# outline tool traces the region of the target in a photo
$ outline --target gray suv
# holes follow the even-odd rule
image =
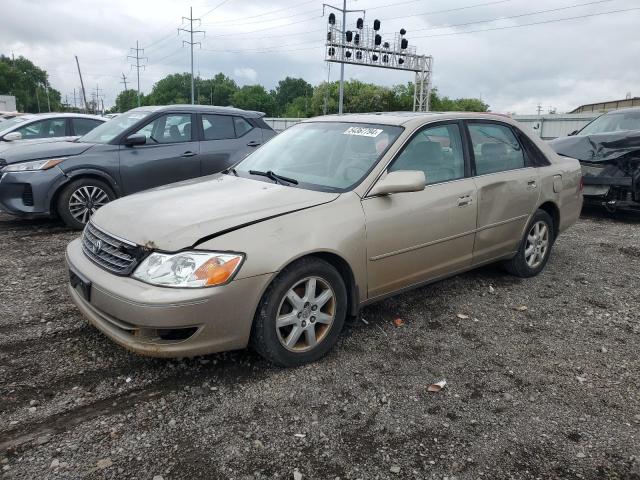
[[[22,216],[58,215],[71,228],[81,229],[97,209],[116,198],[158,186],[219,172],[238,162],[254,149],[277,133],[262,120],[264,114],[232,108],[185,105],[136,108],[114,118],[75,141],[21,146],[0,154],[0,209],[11,214]]]

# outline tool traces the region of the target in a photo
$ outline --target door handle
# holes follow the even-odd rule
[[[459,207],[463,207],[471,204],[472,202],[472,197],[468,195],[464,196],[458,197],[457,204]]]
[[[262,142],[255,141],[251,141],[247,143],[247,146],[252,147],[256,147],[262,144],[260,143]]]
[[[187,151],[180,156],[183,157],[191,157],[196,155],[196,153],[191,151]]]
[[[531,190],[535,189],[537,186],[537,184],[535,180],[529,180],[527,183],[527,188]]]

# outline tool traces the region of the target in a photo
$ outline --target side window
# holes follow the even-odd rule
[[[464,178],[464,156],[460,131],[458,124],[447,124],[423,129],[406,146],[390,167],[388,171],[413,170],[424,171],[427,185]]]
[[[155,143],[160,144],[186,142],[192,140],[191,114],[168,114],[157,118],[140,129],[136,133],[144,134],[147,138],[148,143]]]
[[[522,148],[511,129],[507,126],[494,123],[469,122],[468,126],[471,138],[475,160],[476,170],[476,175],[481,175],[522,168],[525,166],[525,160]]]
[[[23,139],[36,139],[45,138],[64,137],[66,134],[66,128],[65,119],[48,119],[29,124],[16,130],[16,131],[21,133]]]
[[[85,118],[72,118],[72,122],[74,134],[80,136],[84,135],[98,126],[103,123],[96,120]]]
[[[235,132],[237,137],[241,137],[253,129],[253,126],[245,119],[241,117],[233,117],[235,126]]]
[[[225,115],[212,115],[204,114],[202,117],[202,124],[204,135],[204,140],[212,140],[231,139],[236,138],[233,117]]]

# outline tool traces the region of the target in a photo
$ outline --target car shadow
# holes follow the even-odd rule
[[[603,207],[595,205],[584,205],[580,217],[584,219],[588,219],[596,221],[615,221],[630,224],[640,224],[640,212],[625,210],[617,210],[614,212],[609,212]]]

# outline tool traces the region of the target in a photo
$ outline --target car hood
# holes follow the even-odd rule
[[[26,143],[18,144],[0,153],[0,159],[3,159],[7,164],[40,159],[72,156],[82,154],[93,146],[93,144],[87,143],[80,143],[68,141],[60,141],[62,142],[32,143]]]
[[[80,137],[77,136],[70,136],[68,137],[61,137],[41,139],[25,140],[17,140],[9,142],[0,142],[0,155],[8,150],[18,147],[32,146],[42,144],[55,143],[67,141],[71,142]]]
[[[631,154],[635,156],[640,155],[640,131],[635,130],[631,131],[615,132],[580,136],[580,135],[559,138],[548,142],[551,147],[559,154],[565,156],[575,158],[581,161],[592,162],[605,162],[617,159]]]
[[[340,194],[314,191],[274,184],[263,181],[222,174],[181,182],[125,197],[109,204],[97,211],[92,219],[93,224],[110,234],[146,247],[170,252],[194,246],[206,239],[247,225],[295,211],[312,207],[335,200]]]

